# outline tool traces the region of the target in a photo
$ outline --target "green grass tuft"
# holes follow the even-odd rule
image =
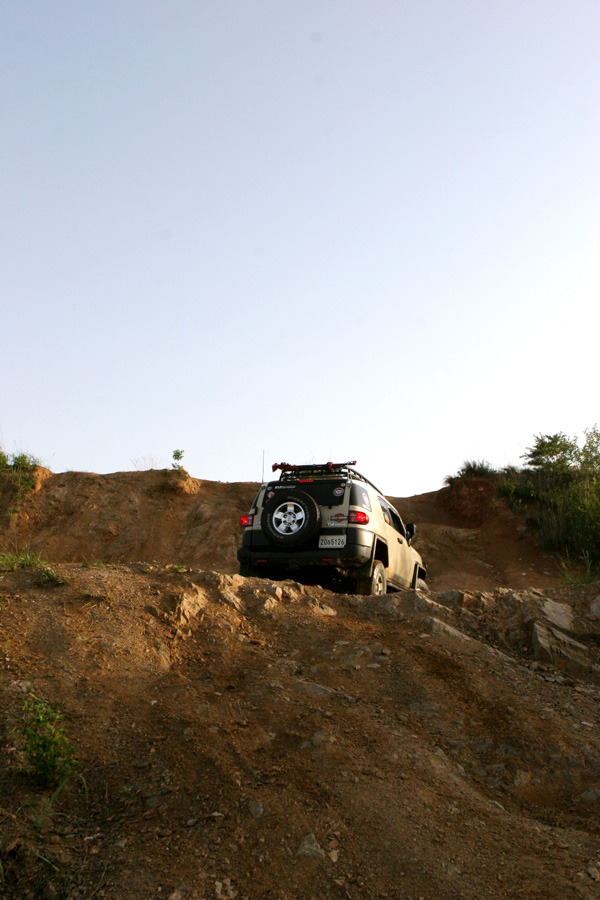
[[[105,566],[103,560],[97,558],[93,558],[89,561],[86,557],[81,563],[81,567],[86,568],[101,568]]]
[[[7,572],[37,566],[42,562],[37,554],[29,550],[22,552],[23,553],[8,551],[0,551],[0,571]]]

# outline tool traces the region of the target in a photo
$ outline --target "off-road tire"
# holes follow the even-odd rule
[[[261,527],[267,541],[273,545],[282,549],[297,548],[307,543],[318,532],[321,522],[321,511],[316,501],[306,493],[299,491],[295,491],[275,497],[267,503],[263,510],[261,518]]]
[[[358,579],[356,585],[356,593],[362,595],[376,595],[381,596],[387,592],[387,580],[385,568],[381,562],[377,561],[374,565],[370,578]]]
[[[256,575],[256,571],[254,567],[247,563],[239,563],[239,574],[244,577],[251,577]]]

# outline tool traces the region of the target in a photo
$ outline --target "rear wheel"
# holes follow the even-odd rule
[[[246,577],[251,577],[255,575],[256,571],[253,566],[247,563],[239,563],[239,575]]]
[[[357,594],[364,595],[384,595],[387,591],[387,580],[385,568],[381,562],[377,561],[374,566],[370,578],[358,579],[356,585]]]

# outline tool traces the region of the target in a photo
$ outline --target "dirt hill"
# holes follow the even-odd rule
[[[377,599],[330,593],[321,588],[233,575],[239,516],[250,504],[256,484],[213,484],[174,472],[54,475],[41,470],[36,488],[3,535],[0,546],[30,547],[48,561],[56,578],[49,583],[38,566],[0,574],[0,635],[3,667],[0,746],[0,890],[8,897],[82,900],[128,898],[278,898],[282,900],[334,898],[596,898],[600,896],[600,733],[600,584],[561,588],[554,567],[486,484],[477,482],[395,502],[405,518],[417,522],[419,547],[429,564],[431,593],[402,592]],[[75,746],[80,770],[55,798],[32,781],[20,737],[24,698],[46,696]]]
[[[37,470],[36,488],[0,538],[0,545],[32,549],[51,562],[102,560],[107,563],[149,561],[180,564],[232,574],[238,570],[236,552],[240,541],[239,516],[248,511],[259,485],[254,483],[219,483],[192,478],[185,471],[159,470],[101,475],[73,472],[56,475],[42,468]],[[540,551],[518,520],[511,515],[491,484],[484,479],[473,479],[438,491],[406,499],[390,498],[406,520],[418,524],[415,545],[429,564],[429,582],[433,589],[460,588],[482,590],[499,586],[523,587],[552,585],[558,582],[555,564]]]

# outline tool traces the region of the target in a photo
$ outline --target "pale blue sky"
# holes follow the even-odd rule
[[[484,458],[499,466],[516,462],[538,432],[579,433],[600,420],[599,336],[600,332],[600,4],[595,0],[412,0],[387,2],[271,0],[139,0],[15,0],[0,6],[2,109],[0,275],[0,446],[34,453],[53,470],[117,471],[146,463],[169,467],[174,448],[185,450],[184,465],[196,477],[227,481],[260,480],[264,449],[266,462],[351,460],[388,494],[405,495],[435,489],[467,459]]]

